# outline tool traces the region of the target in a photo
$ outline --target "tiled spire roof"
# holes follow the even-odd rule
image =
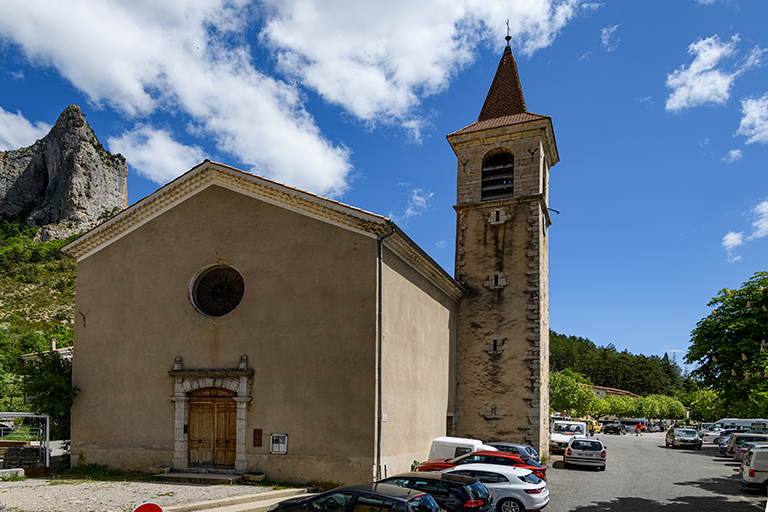
[[[495,76],[478,119],[478,123],[492,119],[526,113],[527,112],[517,67],[509,43],[505,48]]]

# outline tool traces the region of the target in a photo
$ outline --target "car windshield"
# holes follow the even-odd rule
[[[583,433],[583,429],[582,425],[576,424],[556,424],[554,427],[554,432],[559,433],[571,432],[574,433]]]
[[[591,450],[598,451],[602,449],[602,445],[599,441],[581,440],[574,440],[571,445],[573,449],[580,450]]]
[[[463,455],[462,455],[449,460],[446,462],[455,464],[465,460],[466,459],[473,455],[473,453],[468,453]]]
[[[678,429],[674,431],[675,436],[686,437],[696,437],[698,433],[694,430],[689,430]]]

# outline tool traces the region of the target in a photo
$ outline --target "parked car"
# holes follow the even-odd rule
[[[684,447],[700,449],[702,448],[702,441],[695,429],[689,428],[670,428],[667,432],[665,442],[666,447],[670,448]]]
[[[713,441],[714,444],[721,445],[726,439],[726,437],[732,435],[730,434],[745,432],[744,429],[739,428],[737,429],[733,429],[723,430],[720,432],[720,436],[716,437]]]
[[[729,457],[733,457],[737,448],[743,443],[748,442],[768,442],[768,435],[764,434],[744,433],[734,433],[728,442],[725,455]]]
[[[755,487],[760,489],[764,495],[768,495],[768,449],[764,448],[750,450],[745,457],[740,468],[741,480],[742,484],[748,487]]]
[[[392,476],[378,482],[422,491],[431,495],[440,506],[448,512],[484,512],[493,510],[494,504],[490,491],[476,478],[452,474],[436,472],[411,472]]]
[[[575,421],[554,421],[551,428],[552,428],[550,436],[550,451],[564,451],[571,438],[587,435],[587,426],[585,422]]]
[[[267,512],[302,512],[306,511],[341,512],[359,510],[387,510],[391,512],[443,512],[440,507],[431,495],[421,491],[393,485],[377,483],[365,483],[340,487],[321,494],[303,498],[283,501],[270,507]]]
[[[484,464],[469,464],[446,470],[446,473],[468,476],[479,479],[490,491],[496,504],[495,512],[520,512],[540,510],[548,504],[550,499],[549,490],[546,483],[527,470],[515,467]]]
[[[716,438],[720,437],[722,430],[719,429],[715,430],[708,430],[700,431],[699,435],[704,443],[710,442],[714,442]]]
[[[599,470],[604,471],[606,467],[607,455],[606,447],[599,439],[587,438],[572,438],[565,451],[563,460],[566,469],[573,465],[597,466]]]
[[[503,452],[515,454],[519,455],[524,460],[528,458],[535,460],[536,462],[540,462],[540,457],[534,448],[529,445],[503,442],[491,442],[487,444]]]
[[[603,431],[606,434],[616,434],[627,435],[627,428],[624,424],[616,422],[618,423],[614,423],[608,424],[604,426]]]
[[[489,452],[481,451],[463,455],[452,459],[440,459],[422,462],[416,466],[415,471],[419,472],[424,471],[440,471],[462,465],[479,463],[519,467],[530,470],[538,477],[546,481],[546,466],[530,459],[524,460],[516,455],[499,451]]]
[[[494,451],[495,448],[485,444],[481,441],[476,439],[463,438],[444,436],[433,439],[429,454],[429,459],[432,460],[442,458],[454,458],[469,453],[480,451]]]
[[[752,449],[757,448],[768,447],[768,442],[752,441],[754,442],[745,442],[738,446],[735,451],[733,457],[735,461],[743,461],[747,453]]]

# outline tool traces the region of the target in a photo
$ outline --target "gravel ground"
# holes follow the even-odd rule
[[[152,502],[164,507],[259,493],[271,490],[271,488],[254,485],[208,485],[181,483],[155,482],[109,482],[38,479],[29,479],[24,481],[10,482],[0,482],[0,504],[6,507],[8,511],[38,512],[118,512],[131,511],[143,502]]]

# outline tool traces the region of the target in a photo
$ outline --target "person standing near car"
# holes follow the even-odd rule
[[[635,426],[636,436],[642,436],[642,425],[639,423]]]

